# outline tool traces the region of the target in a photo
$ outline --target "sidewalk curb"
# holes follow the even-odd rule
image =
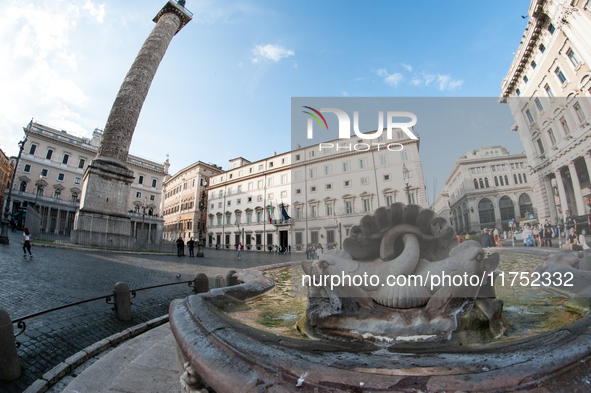
[[[128,339],[136,337],[150,329],[165,324],[170,320],[167,314],[162,316],[134,326],[112,335],[91,345],[76,353],[47,372],[27,388],[23,393],[44,393],[53,385],[59,381],[63,377],[91,358],[99,354],[109,348],[115,346]]]
[[[51,248],[72,250],[83,251],[105,252],[126,254],[141,255],[153,255],[172,256],[177,255],[173,252],[149,252],[123,251],[95,248],[72,247],[60,245],[47,244],[35,243],[34,241],[31,243],[33,247],[38,247]]]

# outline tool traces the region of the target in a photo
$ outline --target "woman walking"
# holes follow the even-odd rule
[[[28,227],[26,227],[25,226],[23,235],[24,239],[24,242],[23,249],[25,259],[27,255],[26,253],[28,250],[31,260],[33,257],[31,252],[30,233]]]

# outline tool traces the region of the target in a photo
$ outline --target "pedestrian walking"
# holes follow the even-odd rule
[[[534,241],[534,246],[539,247],[541,246],[540,231],[538,225],[534,225],[533,231]]]
[[[530,229],[530,225],[526,223],[525,228],[522,232],[522,236],[523,240],[525,246],[530,247],[535,245],[535,243],[532,230]]]
[[[176,242],[177,248],[177,253],[178,257],[184,256],[184,248],[185,244],[182,238],[181,239],[180,235]]]
[[[239,242],[235,244],[235,248],[237,252],[237,258],[240,259],[241,259],[241,255],[243,248],[242,244]]]
[[[543,235],[544,241],[546,246],[551,247],[553,247],[552,240],[553,235],[554,237],[554,232],[552,227],[549,223],[548,219],[546,219],[543,228]]]
[[[566,210],[565,213],[566,216],[564,220],[565,227],[565,237],[568,237],[570,233],[570,228],[574,228],[576,232],[576,223],[571,215],[569,210]]]
[[[187,243],[187,244],[189,251],[190,257],[194,257],[194,252],[195,242],[192,236]]]
[[[489,233],[489,229],[484,229],[482,234],[479,238],[479,242],[482,248],[489,247],[494,247],[495,245],[494,241],[492,237]]]
[[[28,227],[25,227],[23,233],[24,241],[23,250],[25,259],[27,255],[27,250],[29,254],[31,259],[33,258],[31,251],[31,245],[30,240],[31,238],[30,233]]]
[[[502,245],[500,241],[500,233],[498,229],[499,228],[495,228],[493,232],[495,246],[498,247],[502,247]]]
[[[317,247],[316,246],[315,254],[316,252],[317,259],[321,259],[320,258],[323,252],[323,249],[320,243],[319,243]]]

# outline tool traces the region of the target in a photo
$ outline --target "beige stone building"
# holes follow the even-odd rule
[[[199,230],[206,231],[206,209],[200,211],[200,201],[205,196],[205,209],[207,205],[207,198],[206,187],[211,177],[223,173],[222,168],[212,164],[208,164],[198,161],[165,180],[162,192],[162,209],[164,220],[164,226],[163,239],[172,242],[181,237],[187,240],[192,237],[198,240]]]
[[[95,129],[90,139],[73,136],[65,131],[59,131],[38,123],[32,123],[24,129],[27,139],[18,167],[13,188],[11,212],[16,212],[18,208],[33,205],[41,216],[41,232],[68,235],[71,231],[75,214],[79,207],[83,176],[91,160],[95,158],[102,135],[101,130]],[[143,229],[150,234],[151,241],[157,240],[162,229],[163,221],[160,210],[162,183],[169,166],[168,162],[159,163],[129,154],[127,165],[134,173],[135,179],[132,185],[128,205],[128,213],[131,217],[134,234]]]
[[[533,206],[533,185],[529,176],[527,166],[527,158],[525,154],[516,154],[512,155],[504,148],[500,146],[491,146],[478,149],[468,152],[457,160],[451,173],[446,181],[446,185],[444,190],[437,199],[435,211],[449,220],[457,233],[477,232],[485,228],[509,229],[509,220],[515,219],[517,221],[530,218],[530,214],[538,215]],[[445,198],[448,198],[449,207],[445,206]]]
[[[589,120],[591,113],[591,12],[588,0],[533,0],[530,5],[528,24],[507,75],[502,82],[501,101],[509,104],[515,120],[514,130],[518,131],[524,145],[530,177],[534,187],[534,204],[538,219],[548,218],[554,223],[561,220],[565,210],[569,208],[575,216],[588,213],[591,194],[591,184],[588,179],[591,166],[591,124]]]
[[[386,207],[395,202],[412,203],[427,207],[427,203],[419,152],[419,140],[411,140],[402,132],[398,132],[397,151],[389,151],[380,136],[381,146],[366,145],[364,140],[353,137],[349,140],[334,140],[276,155],[254,162],[249,161],[241,157],[230,161],[230,170],[213,177],[209,187],[207,244],[230,248],[239,240],[250,250],[267,250],[272,246],[291,247],[293,251],[303,250],[308,243],[321,244],[325,250],[334,247],[340,248],[351,227],[359,222],[360,218],[380,207]]]
[[[440,216],[446,219],[451,222],[451,213],[449,195],[448,190],[446,185],[441,192],[436,198],[431,208]]]
[[[12,179],[14,168],[11,164],[10,160],[2,150],[0,150],[0,208],[2,208],[2,211],[0,211],[0,215],[3,215],[4,211],[4,204],[6,197],[5,192],[8,188]]]

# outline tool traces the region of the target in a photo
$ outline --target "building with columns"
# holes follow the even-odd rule
[[[540,220],[548,218],[553,224],[562,221],[564,211],[568,209],[575,216],[589,213],[589,199],[591,195],[591,184],[588,179],[591,168],[591,67],[591,12],[588,0],[533,0],[528,11],[529,21],[508,73],[501,83],[502,91],[500,101],[509,104],[515,121],[513,129],[518,132],[525,148],[530,176],[534,189],[534,207]]]
[[[230,169],[212,178],[208,190],[208,207],[207,246],[218,244],[225,248],[231,248],[240,240],[250,250],[265,250],[274,245],[285,247],[290,246],[293,251],[303,251],[307,244],[321,244],[325,250],[333,247],[340,248],[351,227],[359,223],[360,219],[380,207],[386,207],[396,202],[412,203],[427,207],[427,201],[419,153],[419,140],[412,140],[402,132],[398,132],[396,141],[399,151],[389,151],[384,143],[379,146],[365,144],[363,139],[352,138],[348,141],[336,140],[326,142],[272,156],[255,162],[239,157],[230,161]],[[377,143],[384,142],[381,136]]]
[[[206,226],[206,209],[200,210],[200,201],[204,198],[207,205],[207,196],[206,187],[211,177],[223,173],[222,168],[212,164],[207,164],[199,161],[181,170],[169,178],[165,179],[162,194],[161,210],[164,218],[163,240],[173,242],[180,237],[188,241],[191,237],[198,239],[200,229],[205,234]]]
[[[73,227],[74,216],[79,207],[83,177],[90,161],[95,157],[103,134],[101,130],[95,128],[91,139],[77,137],[64,131],[59,131],[38,123],[33,122],[23,129],[27,139],[18,166],[13,187],[10,211],[14,214],[22,207],[34,206],[41,216],[41,232],[68,235]],[[127,164],[134,172],[135,178],[130,188],[126,213],[131,219],[135,235],[143,229],[149,233],[152,241],[159,238],[159,234],[162,230],[163,220],[160,216],[161,193],[163,180],[168,171],[169,162],[159,163],[132,155],[128,155]]]
[[[446,181],[446,186],[437,199],[435,211],[445,218],[449,217],[449,221],[457,233],[477,232],[485,228],[495,228],[507,230],[512,219],[528,219],[531,213],[537,218],[537,212],[533,205],[533,190],[531,180],[528,176],[527,157],[524,153],[511,155],[504,147],[496,146],[479,148],[469,152],[457,160],[451,173]],[[446,197],[450,206],[444,206]],[[445,210],[449,210],[448,216],[445,216]]]
[[[0,149],[0,209],[1,207],[3,212],[4,203],[6,198],[5,192],[10,186],[10,182],[12,181],[12,177],[14,170],[14,163],[11,164],[11,161],[7,155]]]

